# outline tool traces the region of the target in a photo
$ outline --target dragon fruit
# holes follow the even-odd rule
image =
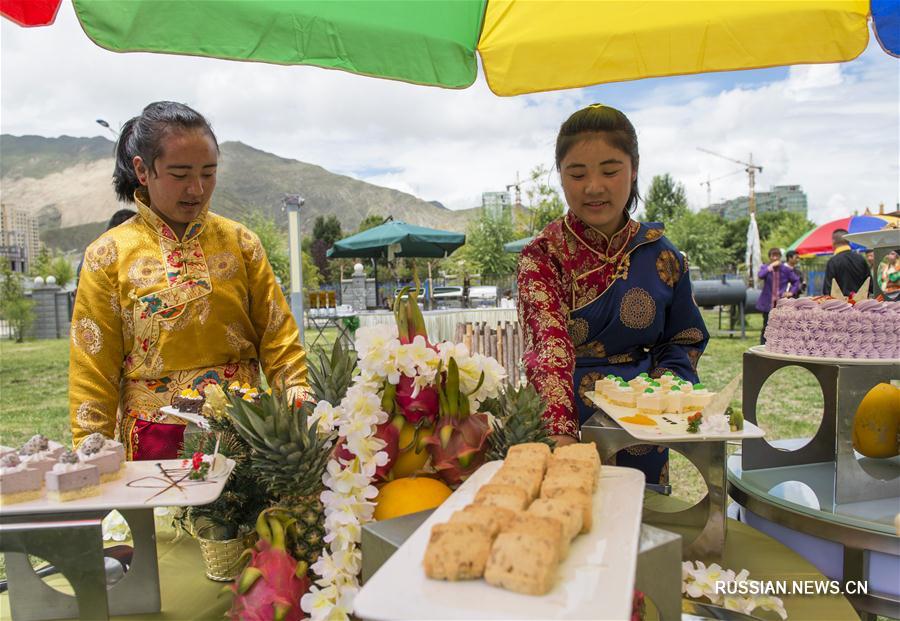
[[[259,514],[256,527],[259,538],[255,548],[246,550],[243,555],[250,555],[250,562],[230,587],[225,587],[235,594],[228,616],[232,621],[299,621],[305,617],[300,607],[300,599],[310,588],[310,581],[307,575],[308,568],[306,563],[296,561],[287,551],[285,544],[285,530],[295,520],[284,517],[284,513],[273,509],[268,509]]]
[[[440,415],[433,435],[427,439],[432,465],[444,482],[451,486],[459,485],[484,463],[487,448],[486,441],[491,429],[488,415],[481,413],[470,413],[470,396],[479,390],[484,379],[484,373],[475,389],[468,395],[460,391],[459,368],[454,358],[450,358],[445,375],[439,383],[438,391]]]
[[[438,392],[436,388],[432,386],[421,388],[415,396],[414,378],[402,375],[396,389],[395,399],[398,410],[409,423],[417,426],[422,420],[428,425],[433,425],[438,415],[439,403]]]
[[[408,287],[404,287],[396,296],[393,310],[398,330],[400,344],[411,344],[416,336],[422,336],[428,344],[427,332],[422,313],[418,306],[418,288],[412,290]]]

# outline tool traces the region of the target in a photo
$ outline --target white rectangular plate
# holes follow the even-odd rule
[[[623,417],[632,416],[638,413],[637,409],[612,404],[594,391],[589,391],[584,394],[589,399],[613,419],[626,431],[636,439],[648,441],[667,441],[692,442],[730,440],[738,440],[764,437],[765,432],[757,426],[745,420],[743,430],[718,434],[691,433],[687,432],[687,418],[693,413],[665,413],[661,415],[644,414],[658,423],[654,426],[640,425],[621,421]]]
[[[3,516],[117,509],[143,509],[164,506],[192,506],[208,504],[218,499],[235,464],[230,458],[226,460],[227,468],[223,474],[207,481],[192,481],[186,479],[180,483],[181,490],[173,487],[158,495],[153,496],[169,486],[157,463],[171,472],[173,479],[181,478],[171,471],[182,469],[183,459],[125,462],[124,471],[119,479],[101,485],[99,495],[63,502],[53,501],[45,495],[37,500],[1,506],[0,512]]]
[[[483,580],[452,582],[427,579],[424,572],[423,561],[432,526],[448,521],[453,513],[471,503],[478,489],[489,480],[503,463],[495,460],[481,467],[425,521],[364,586],[355,599],[355,615],[369,621],[391,620],[538,619],[630,619],[643,502],[644,476],[640,471],[628,468],[602,466],[593,508],[593,527],[590,533],[579,535],[573,540],[568,557],[561,563],[554,588],[544,596],[524,595],[491,586]]]
[[[202,429],[209,430],[209,420],[201,414],[198,413],[182,412],[178,409],[172,406],[165,406],[158,409],[164,414],[169,415],[195,424]]]

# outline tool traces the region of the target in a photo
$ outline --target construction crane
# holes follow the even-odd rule
[[[720,154],[704,148],[697,147],[698,150],[721,158],[733,162],[740,164],[745,167],[745,171],[748,175],[749,183],[749,210],[751,214],[755,215],[756,211],[755,182],[755,177],[757,172],[762,173],[763,167],[753,163],[751,152],[748,162],[741,161]]]
[[[517,170],[516,180],[514,184],[510,184],[506,185],[506,190],[508,193],[511,188],[515,188],[515,203],[516,207],[521,207],[521,184],[518,171]]]
[[[706,181],[699,182],[701,186],[705,185],[707,189],[707,207],[711,206],[711,183],[731,176],[745,172],[743,169],[742,170],[738,170],[728,174],[712,179],[708,177]]]

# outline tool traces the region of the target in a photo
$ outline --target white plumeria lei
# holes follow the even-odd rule
[[[504,369],[495,359],[477,354],[471,355],[465,345],[446,342],[437,345],[438,352],[428,346],[423,336],[418,336],[409,344],[400,344],[396,325],[357,329],[356,340],[360,372],[338,407],[322,400],[317,405],[311,418],[323,433],[336,428],[347,449],[354,457],[350,460],[332,458],[323,477],[325,489],[321,495],[325,517],[325,542],[328,546],[311,568],[319,578],[301,600],[301,608],[314,620],[348,620],[353,610],[353,601],[359,589],[358,577],[362,566],[360,544],[362,526],[372,520],[378,491],[372,484],[377,467],[386,465],[388,458],[384,441],[374,436],[377,426],[388,420],[388,414],[381,409],[381,394],[385,381],[396,385],[404,375],[414,380],[414,393],[434,383],[439,368],[446,367],[450,357],[455,358],[459,368],[461,392],[470,393],[471,411],[476,411],[484,399],[497,395],[505,376]],[[475,392],[483,372],[484,380]]]
[[[768,595],[729,595],[726,589],[719,593],[716,588],[717,583],[727,584],[732,582],[741,583],[749,580],[749,572],[744,568],[737,574],[732,570],[727,570],[714,563],[708,567],[701,561],[691,562],[686,560],[682,565],[682,593],[691,598],[698,599],[705,596],[712,604],[749,615],[757,608],[776,612],[784,620],[788,618],[782,599]]]

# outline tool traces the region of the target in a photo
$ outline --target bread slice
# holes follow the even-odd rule
[[[504,484],[522,488],[528,495],[529,501],[534,499],[538,495],[543,477],[538,469],[505,464],[495,473],[490,482],[493,484]]]
[[[487,528],[474,524],[447,523],[435,525],[432,529],[424,560],[425,575],[432,579],[455,581],[481,578],[490,554],[492,538]]]
[[[553,487],[548,489],[546,495],[542,486],[542,498],[559,499],[570,501],[580,508],[582,519],[581,533],[585,533],[590,532],[592,525],[593,499],[592,495],[583,491],[576,489],[564,487]]]
[[[593,478],[586,475],[556,474],[552,476],[546,476],[542,482],[540,494],[541,497],[552,497],[551,490],[558,489],[573,489],[578,490],[589,495],[593,493],[594,487]]]
[[[525,512],[516,516],[512,523],[505,532],[524,532],[543,539],[557,546],[559,553],[559,559],[563,560],[568,554],[569,546],[569,538],[565,536],[562,521],[556,518],[536,515]]]
[[[510,447],[507,452],[507,457],[522,454],[531,455],[540,457],[549,458],[551,454],[551,449],[547,444],[541,443],[522,443]]]
[[[527,506],[529,502],[529,497],[526,491],[522,488],[510,485],[500,484],[484,484],[475,495],[474,503],[501,507],[515,511],[523,511]]]
[[[553,457],[557,458],[581,461],[587,461],[591,463],[595,474],[599,474],[601,466],[601,461],[595,442],[589,442],[587,443],[576,443],[558,447],[553,451]]]
[[[515,511],[501,507],[482,504],[471,504],[453,514],[448,523],[453,524],[474,524],[486,528],[492,538],[511,523],[517,514]]]
[[[539,498],[530,505],[526,513],[530,515],[555,519],[562,524],[563,536],[571,542],[582,530],[582,510],[578,503],[570,499],[562,498]]]
[[[583,479],[591,482],[591,491],[596,490],[598,477],[590,462],[586,460],[577,460],[554,457],[550,460],[546,474],[546,478],[565,477],[569,477],[575,479]]]
[[[505,532],[500,534],[494,542],[484,573],[484,578],[489,584],[523,594],[544,595],[554,587],[559,561],[559,548],[544,538],[525,532]]]

